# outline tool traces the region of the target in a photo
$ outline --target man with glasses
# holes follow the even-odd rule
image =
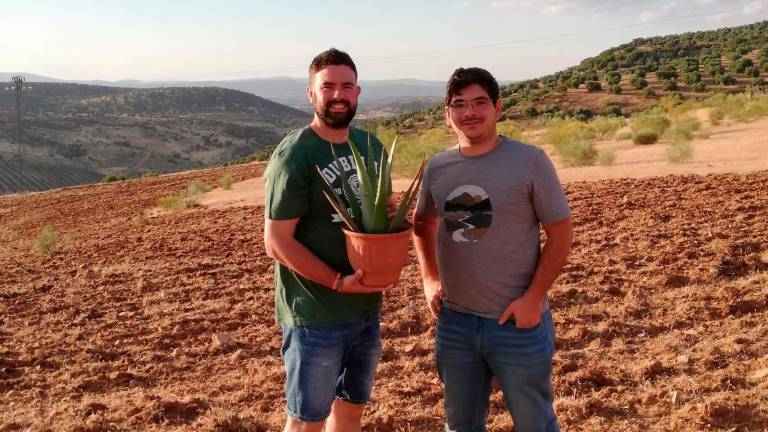
[[[572,243],[571,213],[563,190],[551,161],[542,150],[497,134],[496,123],[501,115],[498,84],[490,73],[480,68],[459,68],[453,74],[447,83],[445,115],[446,122],[458,136],[459,146],[434,156],[427,167],[415,215],[415,245],[421,269],[426,299],[432,312],[437,316],[436,341],[436,360],[438,372],[445,388],[446,431],[465,432],[486,431],[492,377],[496,376],[517,432],[560,430],[552,405],[551,360],[555,350],[553,324],[546,293],[566,262]],[[546,244],[540,249],[540,225],[546,233]]]

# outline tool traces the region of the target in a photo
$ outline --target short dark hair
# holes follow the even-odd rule
[[[462,90],[473,84],[478,84],[487,92],[491,100],[495,104],[499,98],[499,86],[495,78],[487,70],[476,67],[470,68],[459,68],[455,70],[449,79],[446,87],[445,104],[449,105],[453,97]]]
[[[314,58],[310,64],[309,69],[310,79],[314,74],[331,65],[344,65],[349,67],[354,73],[357,78],[357,70],[355,64],[350,56],[345,52],[332,47],[314,57]]]

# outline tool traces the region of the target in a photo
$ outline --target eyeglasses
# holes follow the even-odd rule
[[[490,99],[486,97],[481,97],[470,101],[458,100],[453,102],[449,104],[449,107],[456,112],[465,112],[470,106],[476,111],[480,111],[485,110],[492,106],[492,103]]]

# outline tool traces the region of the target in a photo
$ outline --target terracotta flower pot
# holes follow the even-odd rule
[[[397,281],[403,268],[407,263],[412,226],[408,226],[405,231],[383,234],[371,234],[354,232],[343,229],[346,240],[346,246],[348,258],[353,269],[360,269],[364,270],[363,284],[371,286],[386,286]]]

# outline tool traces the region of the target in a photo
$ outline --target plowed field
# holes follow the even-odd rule
[[[153,207],[158,197],[183,189],[192,178],[214,183],[225,172],[240,180],[261,174],[259,164],[0,198],[0,431],[263,431],[279,431],[284,421],[279,328],[273,320],[272,262],[262,250],[262,207],[199,208],[154,216],[143,222],[135,216]],[[571,261],[550,294],[560,349],[554,360],[556,408],[563,431],[768,431],[768,171],[734,175],[678,176],[572,183],[565,186],[574,212],[576,240]],[[386,296],[382,317],[384,349],[364,429],[368,431],[439,431],[442,426],[442,390],[433,366],[433,321],[422,298],[417,266],[413,255],[400,288]],[[514,430],[498,391],[493,392],[489,429],[496,432]],[[58,252],[43,256],[31,250],[39,231],[50,224],[58,233]]]

